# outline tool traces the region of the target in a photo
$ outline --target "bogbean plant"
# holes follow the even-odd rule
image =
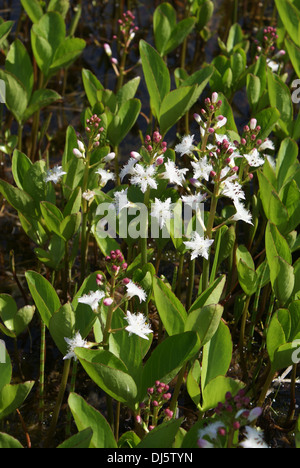
[[[237,23],[231,27],[226,44],[219,40],[220,55],[189,73],[185,68],[187,48],[193,30],[205,41],[209,36],[208,22],[213,12],[213,1],[189,1],[185,19],[178,21],[176,11],[169,2],[158,5],[153,18],[154,46],[140,38],[138,46],[142,74],[149,97],[148,130],[141,137],[141,146],[132,149],[125,163],[119,159],[120,147],[141,114],[142,103],[136,96],[141,77],[128,79],[127,58],[138,31],[134,14],[128,10],[119,20],[119,33],[102,47],[117,77],[115,90],[106,89],[91,70],[82,69],[82,80],[88,105],[82,113],[82,128],[68,127],[62,161],[52,163],[36,157],[38,120],[34,119],[34,140],[28,156],[21,149],[22,127],[29,117],[58,97],[46,86],[51,75],[71,64],[83,47],[83,41],[65,33],[66,2],[50,2],[46,12],[38,1],[21,2],[32,22],[31,42],[40,77],[38,89],[33,92],[33,75],[30,57],[18,39],[7,48],[6,64],[0,75],[7,85],[7,106],[19,125],[18,149],[11,149],[13,184],[0,180],[0,191],[7,202],[16,210],[21,226],[33,244],[38,267],[25,272],[22,290],[27,289],[29,301],[20,311],[10,295],[0,294],[1,333],[16,338],[30,323],[36,308],[41,324],[40,371],[38,382],[40,423],[44,425],[50,412],[44,404],[46,330],[61,354],[63,365],[60,390],[41,447],[53,447],[66,389],[69,414],[66,424],[66,439],[58,447],[138,448],[269,447],[259,424],[268,390],[277,374],[291,366],[291,388],[296,382],[295,344],[300,337],[299,261],[294,258],[300,246],[298,232],[300,199],[298,150],[299,122],[293,106],[285,64],[293,65],[293,72],[300,77],[295,60],[298,38],[287,10],[292,6],[299,17],[300,13],[288,0],[277,2],[279,28],[266,26],[251,43]],[[13,384],[9,354],[5,364],[0,364],[1,420],[18,408],[31,390],[34,382]],[[107,399],[105,415],[86,402],[80,394],[80,382],[76,380],[79,365]],[[234,96],[245,89],[251,114],[241,129],[234,119]],[[183,394],[192,402],[197,421],[186,429],[181,409]],[[169,54],[182,45],[181,65],[172,76],[167,65]],[[165,249],[172,249],[176,259],[165,277],[160,269]],[[132,430],[120,433],[121,413],[124,408],[132,415]],[[1,447],[23,447],[11,434],[0,434]],[[189,208],[192,214],[186,227],[180,215],[179,228],[174,207]],[[7,39],[12,24],[1,23],[1,38]],[[176,134],[176,142],[169,143],[170,130],[183,127],[184,131]],[[92,262],[92,242],[98,249],[96,269]],[[295,408],[292,404],[286,423],[295,422]],[[113,218],[116,236],[105,230]],[[146,218],[138,217],[141,204],[148,210]],[[119,41],[117,50],[121,57],[115,55],[114,41]],[[78,432],[70,427],[70,413]],[[159,235],[149,238],[153,227]]]

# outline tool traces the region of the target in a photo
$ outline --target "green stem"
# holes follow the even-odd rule
[[[257,406],[262,407],[263,404],[266,397],[267,392],[272,383],[273,379],[274,379],[275,373],[271,368],[268,375],[261,392],[257,403]]]
[[[70,388],[70,392],[68,393],[73,393],[75,390],[76,379],[78,366],[78,361],[74,359],[73,362],[72,370]],[[70,410],[70,408],[68,408],[67,418],[66,437],[69,437],[71,434],[71,418],[72,414]]]
[[[69,374],[70,366],[70,359],[65,359],[64,362],[63,372],[59,392],[54,410],[52,419],[47,438],[45,444],[45,448],[49,448],[50,445],[54,434],[56,429],[57,423],[59,417],[60,411],[66,388]]]
[[[31,159],[33,163],[35,160],[37,146],[38,134],[39,127],[40,121],[40,110],[38,110],[34,115],[32,129],[32,138]],[[37,88],[37,90],[39,90],[45,87],[44,78],[44,74],[40,71]]]
[[[169,409],[174,412],[175,412],[178,399],[182,383],[183,383],[185,373],[187,365],[187,362],[182,368],[179,373],[177,379],[177,381],[175,387],[170,404],[170,405]]]
[[[87,234],[88,208],[88,202],[83,199],[82,206],[83,216],[82,216],[81,239],[81,283],[83,282],[85,275],[87,252],[88,243],[87,242],[88,237]],[[92,143],[90,143],[87,151],[85,171],[84,174],[82,188],[82,194],[87,190],[89,173],[90,169],[90,159],[92,147]]]
[[[148,234],[148,219],[145,227],[145,231],[142,234],[140,241],[141,257],[141,266],[143,267],[147,262],[147,254],[148,238],[147,240]],[[147,208],[148,209],[149,200],[150,196],[150,190],[149,186],[146,192],[145,191],[144,200],[144,204]]]
[[[184,255],[182,254],[180,254],[178,272],[177,281],[177,285],[176,294],[178,298],[179,300],[181,296],[182,276],[183,274],[184,260]]]
[[[216,213],[218,199],[219,183],[216,181],[214,188],[214,192],[211,200],[211,204],[209,216],[207,224],[206,235],[207,239],[211,239],[213,226]],[[204,292],[207,288],[209,284],[209,273],[210,255],[208,259],[203,259],[203,268],[202,285],[202,289]]]
[[[247,296],[244,306],[242,317],[242,321],[241,325],[239,343],[239,347],[241,363],[243,370],[245,377],[246,375],[246,365],[244,353],[245,333],[246,323],[247,319],[248,309],[251,297],[252,296]]]
[[[107,349],[108,347],[108,343],[110,331],[111,330],[112,318],[114,310],[115,310],[114,303],[112,303],[109,307],[105,327],[103,334],[103,340],[102,345],[103,343],[103,348]],[[111,298],[114,299],[115,287],[115,285],[116,279],[114,275],[112,278],[111,291]]]
[[[187,295],[186,304],[186,310],[188,311],[190,309],[192,301],[194,285],[195,275],[195,260],[191,260],[189,266],[189,279]]]
[[[22,145],[23,131],[23,125],[19,123],[18,128],[18,149],[21,153],[22,149]]]
[[[121,402],[117,401],[116,406],[116,410],[115,427],[114,426],[115,434],[115,438],[118,443],[119,435],[120,416]]]
[[[41,319],[41,337],[40,354],[40,358],[39,381],[39,422],[43,424],[44,418],[44,385],[45,367],[46,345],[46,328],[45,324]]]

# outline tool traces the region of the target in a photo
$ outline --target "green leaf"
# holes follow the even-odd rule
[[[3,387],[0,394],[0,420],[6,417],[17,409],[24,401],[27,397],[31,390],[35,382],[33,381],[29,381],[23,383],[14,385],[8,384]]]
[[[51,74],[50,70],[56,51],[65,39],[66,31],[65,23],[61,15],[56,12],[48,12],[41,17],[38,22],[33,25],[31,29],[31,42],[33,53],[39,68],[47,79]]]
[[[153,29],[155,42],[155,46],[157,50],[162,57],[165,53],[164,50],[169,39],[176,24],[176,11],[170,3],[164,2],[155,9],[153,16]]]
[[[30,159],[23,153],[18,150],[14,150],[12,158],[12,171],[14,179],[15,182],[18,187],[19,188],[24,190],[24,183],[26,176],[26,174],[29,169],[32,165],[32,163]]]
[[[169,336],[184,332],[184,326],[187,315],[185,308],[168,286],[158,277],[154,277],[153,286],[154,299],[159,315],[166,330]]]
[[[28,305],[23,307],[18,310],[15,301],[12,297],[7,294],[0,294],[0,316],[8,330],[12,331],[17,336],[23,332],[32,320],[35,309],[35,307]]]
[[[156,380],[159,380],[168,383],[176,376],[178,372],[187,361],[192,358],[200,347],[200,344],[196,333],[192,331],[181,333],[167,338],[156,347],[144,366],[143,373],[142,383],[139,394],[139,401],[142,401],[146,393],[148,388],[152,386]]]
[[[243,41],[244,37],[243,32],[241,27],[237,22],[230,27],[226,45],[228,53],[229,52],[233,51],[234,48]]]
[[[66,303],[59,308],[50,318],[48,327],[51,335],[56,345],[60,351],[64,356],[67,354],[68,346],[67,341],[66,343],[65,338],[73,338],[76,332],[81,330],[75,330],[75,324],[76,320],[75,313],[70,303]]]
[[[25,87],[21,81],[17,79],[14,75],[7,71],[0,69],[0,79],[4,81],[5,85],[5,101],[8,108],[12,113],[18,122],[18,123],[22,124],[23,120],[23,116],[26,110],[28,103],[28,99],[27,92]]]
[[[298,47],[297,47],[295,43],[291,41],[289,37],[287,37],[284,42],[286,50],[287,50],[290,60],[297,75],[299,79],[300,77],[300,48]]]
[[[12,186],[12,185],[5,181],[0,179],[0,191],[6,199],[11,206],[19,212],[30,216],[34,215],[35,211],[35,204],[31,196],[22,190],[17,187]]]
[[[108,133],[107,137],[111,142],[113,146],[119,145],[133,126],[138,118],[141,108],[141,101],[135,98],[124,102],[124,103],[119,109],[117,114],[109,125],[108,128]]]
[[[203,346],[211,340],[218,328],[223,312],[224,308],[219,304],[212,304],[203,307],[203,308],[195,310],[189,313],[185,325],[185,331],[194,331],[197,333],[201,346]]]
[[[0,368],[0,395],[4,386],[10,383],[11,382],[12,374],[12,367],[10,358],[8,353],[6,349],[5,350],[5,358],[4,362],[1,363]]]
[[[194,86],[185,87],[181,85],[181,87],[169,92],[163,99],[161,103],[158,117],[160,128],[162,135],[165,135],[170,128],[189,110],[191,106],[194,102],[193,99],[195,88]]]
[[[253,260],[250,253],[245,246],[241,245],[237,247],[236,254],[236,259],[238,276],[239,282],[242,288],[247,295],[250,296],[256,291],[257,285],[257,277]]]
[[[14,21],[5,21],[0,24],[0,45],[3,43],[9,34],[14,24]]]
[[[80,226],[81,222],[81,213],[74,213],[69,215],[64,218],[60,225],[60,233],[65,242],[69,241],[77,232]]]
[[[81,54],[86,46],[86,42],[82,39],[78,38],[67,38],[60,44],[56,51],[54,56],[49,70],[49,74],[52,75],[56,73],[59,69],[64,68],[68,68]]]
[[[201,386],[203,390],[210,381],[220,375],[225,376],[229,368],[232,358],[233,345],[230,331],[228,326],[221,320],[218,329],[212,338],[203,348],[202,368],[201,375]]]
[[[133,378],[129,375],[125,364],[113,354],[111,352],[104,350],[94,350],[82,348],[76,348],[75,352],[86,372],[95,383],[107,393],[118,401],[125,403],[130,407],[134,407],[134,402],[137,395],[137,388]]]
[[[300,15],[299,11],[296,7],[291,1],[287,0],[275,0],[276,7],[280,17],[287,32],[290,36],[293,41],[300,47],[299,25],[300,19]]]
[[[127,431],[121,435],[118,441],[118,448],[136,448],[141,439],[140,438],[134,431]]]
[[[201,411],[205,412],[216,407],[219,402],[225,403],[225,396],[228,391],[234,395],[237,394],[240,389],[244,387],[243,383],[238,381],[231,378],[220,375],[209,381],[209,382],[205,387],[203,391],[203,403],[201,407]]]
[[[280,113],[278,109],[273,107],[269,107],[271,108],[264,109],[257,114],[256,115],[257,123],[261,128],[260,134],[260,139],[262,139],[262,141],[269,136],[269,135],[280,118]]]
[[[250,73],[247,76],[246,87],[247,95],[250,105],[252,109],[255,109],[259,102],[261,95],[261,85],[260,78]]]
[[[178,419],[173,419],[164,422],[156,427],[146,435],[142,441],[137,445],[136,449],[149,449],[162,448],[167,449],[171,447],[174,441],[176,435],[183,421],[183,417]]]
[[[34,271],[28,270],[25,274],[29,289],[36,306],[40,314],[43,321],[48,328],[49,322],[52,316],[61,306],[59,298],[54,288],[49,281],[40,274]]]
[[[35,91],[32,96],[27,109],[26,110],[23,117],[23,121],[26,122],[36,111],[46,107],[57,101],[61,99],[61,97],[58,93],[53,90],[47,89],[41,89]]]
[[[96,77],[90,70],[84,69],[82,71],[82,78],[85,91],[88,100],[91,107],[93,108],[94,106],[98,101],[98,91],[103,91],[104,89],[103,85],[100,82]]]
[[[125,102],[126,102],[134,98],[140,82],[140,77],[137,76],[124,84],[119,90],[116,96],[119,109]]]
[[[61,224],[63,220],[64,220],[63,215],[58,207],[54,204],[46,201],[41,201],[40,206],[41,212],[46,224],[47,228],[51,231],[55,232],[57,235],[61,236],[60,227]]]
[[[296,142],[290,138],[285,138],[281,143],[278,153],[276,163],[276,176],[278,183],[278,191],[281,188],[290,175],[290,169],[297,160],[298,152],[298,146]]]
[[[291,95],[289,88],[287,86],[281,79],[278,75],[276,75],[269,70],[267,74],[268,88],[269,97],[271,106],[277,109],[280,113],[280,124],[285,133],[288,134],[287,126],[290,124],[293,119],[293,109]]]
[[[35,23],[39,21],[43,15],[43,10],[39,1],[37,0],[21,0],[21,3],[24,9],[33,23]]]
[[[57,448],[65,448],[63,449],[70,448],[89,448],[90,446],[93,435],[93,430],[89,427],[86,428],[76,434],[72,436],[59,445]]]
[[[226,275],[222,275],[214,280],[212,284],[203,292],[201,294],[194,302],[189,310],[189,314],[196,310],[212,304],[218,304],[221,298],[224,288],[226,280]]]
[[[140,53],[143,71],[147,87],[150,97],[151,107],[155,116],[158,117],[160,110],[161,104],[164,98],[170,90],[170,78],[168,69],[160,55],[153,47],[143,40],[141,40],[139,44]]]
[[[70,7],[70,0],[50,0],[49,4],[48,5],[47,11],[55,11],[61,14],[64,19]]]
[[[37,205],[41,200],[45,200],[47,197],[47,185],[44,179],[46,170],[45,168],[46,164],[44,160],[40,160],[31,165],[26,173],[26,177],[24,179],[23,183],[24,191],[30,195]]]
[[[33,68],[30,57],[25,47],[21,41],[16,39],[11,45],[5,61],[5,69],[17,78],[21,82],[25,89],[27,94],[28,102],[32,93],[34,82],[34,77]]]
[[[75,393],[71,393],[68,399],[68,403],[75,421],[78,431],[82,431],[88,428],[92,430],[93,434],[90,445],[90,448],[117,448],[116,442],[110,427],[108,423],[101,413],[91,406],[80,396]]]
[[[8,434],[2,433],[0,433],[0,448],[11,448],[15,449],[20,448],[24,448],[20,442],[16,439]]]
[[[194,27],[196,22],[196,18],[188,17],[178,22],[172,30],[169,38],[167,42],[164,46],[162,52],[161,50],[161,55],[167,55],[177,48],[185,39],[192,31]]]

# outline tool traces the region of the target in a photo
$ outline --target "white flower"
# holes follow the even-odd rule
[[[275,146],[273,142],[270,139],[266,138],[264,142],[263,141],[259,147],[258,146],[258,151],[261,151],[259,152],[266,150],[266,149],[275,150]]]
[[[114,194],[114,201],[112,204],[115,208],[116,209],[116,213],[119,214],[122,209],[127,208],[134,205],[133,203],[128,200],[128,195],[127,197],[128,189],[128,188],[117,191]]]
[[[279,64],[274,61],[270,59],[267,59],[267,64],[270,69],[275,73],[277,72],[279,68]]]
[[[236,200],[233,200],[236,211],[236,212],[232,219],[235,221],[239,221],[240,220],[253,225],[252,220],[252,215],[244,206],[238,199],[234,199]]]
[[[193,165],[194,170],[193,177],[196,179],[204,179],[207,181],[209,180],[209,176],[211,171],[213,170],[213,166],[208,162],[207,157],[208,156],[205,156],[196,162],[191,162],[192,167]]]
[[[100,184],[102,185],[100,186],[104,186],[111,180],[115,180],[115,175],[112,173],[104,169],[100,168],[96,171],[96,174],[100,175],[101,179]]]
[[[81,336],[79,332],[78,331],[74,337],[70,339],[65,337],[64,339],[68,345],[68,351],[66,355],[65,355],[63,359],[69,359],[74,358],[74,360],[77,360],[77,358],[74,351],[76,347],[87,348],[89,347],[87,343]]]
[[[242,189],[242,187],[238,182],[234,181],[226,180],[224,183],[224,187],[222,191],[222,194],[232,199],[232,200],[236,200],[245,199],[245,195]]]
[[[251,130],[255,130],[257,125],[257,120],[254,118],[253,117],[250,121],[250,128]]]
[[[227,118],[223,116],[220,116],[216,119],[218,120],[217,123],[214,128],[216,129],[220,129],[221,128],[225,125],[226,125],[227,121]]]
[[[263,431],[258,428],[254,428],[250,426],[245,426],[246,435],[246,439],[239,444],[241,446],[244,448],[269,448],[269,447],[266,443],[263,438]]]
[[[211,98],[212,104],[213,104],[217,103],[218,99],[218,94],[217,92],[213,92],[212,95],[212,100]]]
[[[124,179],[127,174],[131,174],[133,173],[133,169],[138,160],[141,159],[141,155],[139,153],[135,152],[131,152],[131,156],[127,162],[123,167],[120,172],[120,177],[121,181]]]
[[[83,192],[82,197],[87,201],[89,201],[93,199],[95,195],[95,192],[90,190],[86,190],[88,191]]]
[[[185,204],[189,205],[194,209],[196,209],[198,204],[202,203],[204,199],[205,199],[207,194],[203,194],[200,193],[193,195],[182,196],[181,199]]]
[[[199,438],[201,439],[205,436],[209,437],[209,439],[214,440],[216,440],[218,436],[218,430],[221,428],[225,427],[224,423],[220,421],[216,421],[207,425],[207,426],[199,430],[198,433]]]
[[[194,149],[193,141],[194,139],[194,135],[190,136],[191,135],[187,135],[183,137],[181,143],[177,144],[174,149],[176,150],[174,151],[180,153],[180,156],[182,156],[186,154],[191,154]]]
[[[62,170],[62,166],[60,166],[56,165],[53,169],[48,170],[45,178],[45,182],[53,181],[55,184],[59,182],[62,176],[66,174],[67,173]]]
[[[249,154],[244,154],[244,156],[251,167],[258,167],[263,165],[265,161],[265,159],[261,157],[260,157],[259,153],[257,149],[253,149]]]
[[[129,333],[129,335],[134,334],[141,337],[142,338],[148,340],[149,338],[145,335],[147,335],[154,332],[151,329],[149,324],[147,324],[146,319],[146,317],[141,313],[136,314],[132,314],[128,310],[126,314],[127,316],[123,319],[127,320],[129,325],[125,328]]]
[[[202,438],[198,439],[197,444],[199,448],[209,449],[210,448],[215,448],[215,446],[210,442],[205,439],[200,439]]]
[[[195,230],[191,234],[191,240],[189,241],[185,241],[184,243],[189,250],[192,250],[191,256],[191,260],[192,260],[199,256],[203,257],[208,260],[209,250],[210,246],[212,245],[214,241],[210,239],[206,239],[198,234]]]
[[[86,294],[79,298],[78,301],[78,302],[86,304],[91,306],[92,310],[95,312],[97,311],[100,300],[104,298],[106,296],[105,295],[104,291],[98,290],[96,291],[90,291],[89,294]]]
[[[115,157],[116,156],[115,152],[111,152],[107,154],[103,159],[103,161],[108,162],[112,161]]]
[[[132,184],[140,186],[142,192],[145,193],[148,187],[152,188],[153,189],[157,189],[157,183],[155,179],[154,178],[156,171],[156,170],[155,166],[151,166],[144,168],[142,165],[139,164],[135,165],[132,171],[131,179],[130,179]]]
[[[185,178],[185,174],[188,170],[187,168],[181,169],[177,168],[173,160],[169,160],[165,163],[165,167],[166,171],[165,171],[162,176],[164,179],[168,179],[170,183],[175,184],[182,186],[184,182]]]
[[[146,293],[141,287],[136,284],[135,284],[131,279],[127,285],[126,284],[127,292],[127,297],[130,299],[135,296],[138,296],[141,304],[142,301],[146,301]]]
[[[169,221],[173,215],[172,211],[171,210],[171,206],[172,202],[170,197],[165,201],[164,202],[156,198],[155,197],[155,202],[152,206],[152,210],[151,215],[152,217],[156,218],[159,223],[161,229],[163,228],[167,221]]]

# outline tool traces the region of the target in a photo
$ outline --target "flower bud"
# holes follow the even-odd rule
[[[110,306],[113,302],[113,299],[111,298],[106,298],[103,300],[103,304],[106,306]]]

